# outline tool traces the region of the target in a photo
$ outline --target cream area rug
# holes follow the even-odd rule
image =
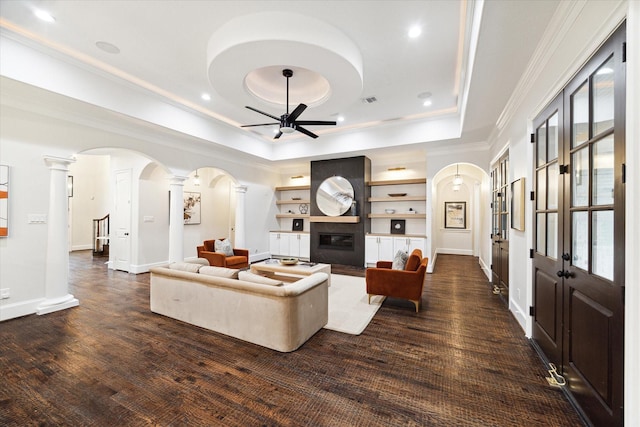
[[[368,304],[368,297],[366,291],[365,278],[333,274],[331,276],[331,286],[329,287],[328,304],[329,312],[327,325],[323,328],[349,334],[358,335],[362,333],[369,323],[381,305],[384,300],[384,296],[374,296],[371,300],[371,304]]]

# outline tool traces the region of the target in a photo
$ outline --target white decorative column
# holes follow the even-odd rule
[[[182,262],[184,259],[184,217],[183,194],[184,181],[189,177],[181,176],[173,176],[170,180],[170,211],[169,215],[170,219],[169,236],[169,262]]]
[[[69,251],[68,244],[68,205],[67,182],[68,165],[76,161],[74,159],[45,156],[44,160],[50,171],[50,183],[49,204],[47,224],[47,238],[45,276],[45,299],[36,309],[37,314],[41,315],[77,306],[79,302],[68,290]]]
[[[235,185],[236,195],[235,227],[235,238],[234,247],[241,248],[246,248],[245,235],[246,235],[245,214],[245,197],[248,187],[244,185]]]

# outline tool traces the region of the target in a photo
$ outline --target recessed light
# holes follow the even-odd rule
[[[338,116],[337,119],[338,122],[342,122],[346,119],[342,116]]]
[[[423,92],[417,95],[419,96],[416,96],[420,99],[426,99],[431,97],[432,95],[432,93],[427,91],[428,92]]]
[[[41,20],[46,22],[51,23],[55,22],[55,18],[48,12],[41,9],[35,9],[34,12],[35,16],[39,18]]]
[[[206,93],[204,93],[201,95],[201,99],[205,101],[210,101],[211,99],[211,98],[210,94]]]
[[[432,101],[429,99],[428,99],[424,101],[423,104],[425,106],[430,106],[432,105]]]
[[[95,44],[98,48],[105,52],[112,54],[116,54],[120,53],[120,49],[115,45],[111,43],[103,41],[97,41]]]
[[[422,28],[416,25],[411,27],[408,32],[408,37],[411,38],[417,38],[422,32]]]

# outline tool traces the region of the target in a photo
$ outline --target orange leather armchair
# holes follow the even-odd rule
[[[406,299],[414,303],[417,312],[419,311],[425,278],[426,268],[428,262],[428,258],[422,258],[422,253],[419,249],[415,249],[411,254],[408,259],[404,270],[397,270],[391,269],[392,265],[392,261],[378,261],[375,268],[368,268],[365,273],[366,281],[366,285],[369,301],[373,295],[380,295]]]
[[[245,249],[240,249],[234,248],[233,250],[234,256],[227,256],[223,253],[215,252],[215,240],[205,240],[202,246],[197,246],[197,253],[199,258],[204,258],[208,260],[210,265],[213,266],[223,267],[237,269],[247,268],[249,265],[249,251]],[[217,239],[221,241],[225,239]]]

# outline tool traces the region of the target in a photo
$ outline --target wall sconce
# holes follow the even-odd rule
[[[67,194],[69,198],[72,198],[73,196],[73,176],[68,176],[67,179]]]
[[[198,170],[196,170],[196,173],[194,177],[193,182],[194,186],[200,186],[200,178],[198,174]]]
[[[299,175],[295,176],[292,176],[291,179],[302,179],[303,177],[303,175]]]

